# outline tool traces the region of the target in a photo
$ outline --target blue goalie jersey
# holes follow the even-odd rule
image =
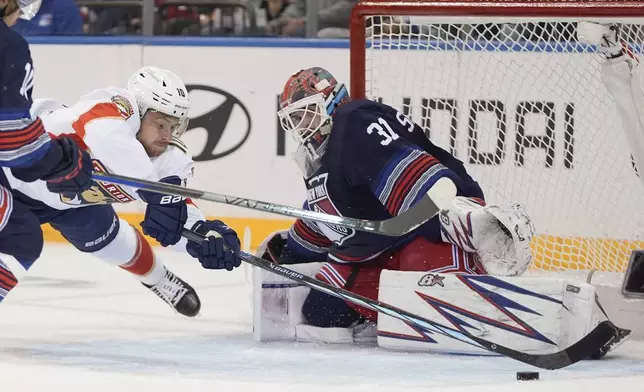
[[[420,200],[439,178],[447,177],[453,180],[458,189],[459,195],[484,199],[480,188],[465,170],[463,163],[444,150],[431,143],[421,128],[400,112],[389,106],[366,100],[354,100],[340,107],[336,112],[326,151],[322,158],[322,166],[309,178],[305,179],[308,192],[305,208],[330,214],[372,220],[384,220],[403,213]],[[440,241],[440,225],[435,217],[408,235],[399,238],[386,236],[315,222],[299,220],[290,228],[288,240],[289,247],[303,256],[343,263],[364,262],[374,258],[419,234],[431,237]]]
[[[28,44],[21,35],[12,30],[0,19],[0,166],[11,167],[20,167],[29,166],[43,157],[49,148],[51,139],[45,131],[40,119],[31,117],[30,113],[34,75],[32,61]]]

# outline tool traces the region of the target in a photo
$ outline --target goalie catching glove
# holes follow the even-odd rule
[[[530,243],[535,230],[531,220],[521,205],[515,204],[506,210],[494,205],[483,206],[474,199],[462,197],[456,197],[447,209],[440,211],[441,234],[444,241],[455,244],[465,251],[477,254],[486,273],[497,276],[517,276],[523,274],[527,269],[532,259]]]
[[[597,47],[598,52],[602,53],[609,59],[615,58],[624,54],[624,49],[618,40],[617,32],[618,32],[616,25],[613,24],[607,25],[591,22],[579,22],[577,26],[577,37],[579,42],[588,45],[593,45]]]
[[[209,269],[225,269],[229,271],[240,266],[241,260],[239,255],[240,249],[240,241],[235,231],[226,225],[221,221],[217,220],[199,221],[193,225],[192,230],[207,237],[199,243],[188,241],[186,248],[188,252],[192,257],[197,258],[204,268]]]

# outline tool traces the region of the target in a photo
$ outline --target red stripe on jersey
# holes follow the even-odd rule
[[[421,176],[432,166],[439,163],[437,159],[429,155],[424,154],[407,166],[395,182],[386,206],[389,213],[396,217],[408,193],[413,187]]]
[[[13,207],[12,194],[5,188],[0,186],[0,191],[2,192],[2,196],[0,198],[3,201],[0,205],[0,231],[4,228],[7,223],[12,212]]]
[[[11,284],[11,283],[4,280],[4,278],[0,277],[0,288],[1,288],[7,291],[11,291],[17,284],[18,283]]]
[[[302,220],[298,219],[294,225],[294,230],[296,234],[306,241],[316,246],[321,247],[328,247],[332,244],[330,240],[324,236],[317,233],[308,227]]]
[[[344,288],[345,285],[339,280],[337,276],[327,269],[325,264],[321,269],[315,276],[315,278],[319,280],[330,284],[337,287]]]
[[[108,102],[104,102],[95,105],[88,111],[83,114],[72,124],[72,128],[76,131],[80,138],[84,138],[86,131],[85,127],[92,121],[103,118],[108,118],[119,119],[125,121],[115,103]]]
[[[39,137],[44,134],[44,127],[40,118],[38,118],[25,128],[13,131],[6,131],[0,132],[0,149],[5,150],[13,150],[29,144],[36,140]]]
[[[469,197],[468,199],[482,206],[486,206],[486,204],[485,200],[479,198],[473,197]]]
[[[134,256],[129,262],[120,266],[121,268],[130,272],[136,275],[143,276],[151,272],[155,264],[155,256],[150,245],[146,239],[136,228],[132,227],[135,231],[137,238],[137,248]]]
[[[1,279],[14,285],[18,283],[17,279],[14,274],[10,271],[4,268],[0,267],[0,279]]]
[[[9,291],[16,286],[18,282],[15,276],[9,271],[3,268],[0,268],[0,287],[6,290],[7,291]]]

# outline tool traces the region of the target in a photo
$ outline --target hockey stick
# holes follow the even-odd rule
[[[165,183],[151,181],[113,174],[94,172],[92,176],[94,180],[124,185],[144,190],[163,194],[211,201],[221,203],[293,217],[346,227],[362,231],[376,233],[391,236],[401,236],[413,230],[433,217],[442,209],[446,208],[456,195],[456,188],[453,182],[447,178],[442,178],[438,180],[425,196],[404,213],[386,220],[375,221],[338,216],[314,211],[305,210],[283,205],[203,191]]]
[[[614,336],[615,326],[609,321],[604,321],[579,341],[571,346],[558,352],[549,354],[530,354],[514,350],[461,331],[442,325],[389,304],[368,298],[328,284],[279,265],[244,252],[239,252],[241,259],[257,267],[289,279],[314,289],[374,311],[382,313],[413,325],[429,333],[437,333],[457,340],[516,360],[540,368],[553,370],[565,367],[591,356],[610,341]],[[182,235],[192,241],[201,242],[205,237],[193,231],[184,229]]]
[[[631,330],[625,329],[615,326],[614,336],[607,344],[603,346],[595,353],[590,357],[593,359],[600,359],[608,353],[608,352],[613,350],[622,344],[631,337]],[[606,320],[611,321],[607,313],[604,309],[600,301],[597,293],[595,293],[595,302],[598,308],[602,313],[606,319]],[[590,275],[587,282],[590,283]],[[590,273],[592,277],[594,271]]]

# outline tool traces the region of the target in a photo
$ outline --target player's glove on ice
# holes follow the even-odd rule
[[[47,181],[47,188],[52,192],[77,194],[89,189],[92,185],[92,181],[91,174],[93,169],[92,160],[88,153],[71,138],[66,136],[62,136],[56,139],[52,139],[50,147],[44,157],[39,161],[30,167],[16,168],[12,168],[12,174],[18,179],[26,182],[30,182],[40,179]]]
[[[176,244],[181,238],[181,231],[187,219],[187,209],[185,198],[179,196],[163,195],[147,191],[139,190],[139,195],[147,204],[144,220],[141,224],[144,234],[148,235],[156,239],[161,245],[165,247]],[[162,182],[177,185],[181,185],[181,180],[177,175],[159,180]]]
[[[193,225],[192,230],[207,237],[200,243],[189,241],[186,247],[187,251],[192,257],[197,258],[204,268],[209,269],[225,269],[229,271],[240,266],[241,260],[239,256],[240,246],[240,241],[235,231],[219,220],[198,221]]]

